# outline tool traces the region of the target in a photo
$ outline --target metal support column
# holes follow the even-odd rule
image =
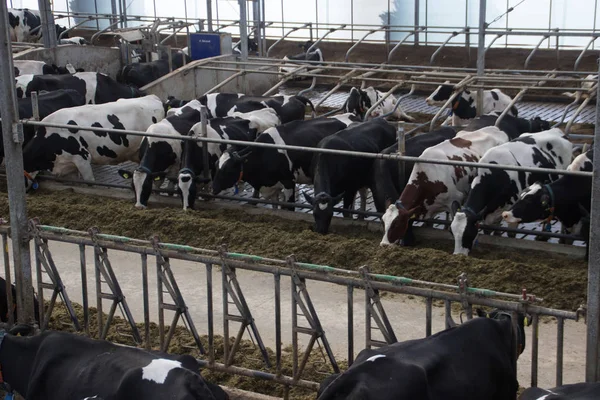
[[[592,194],[591,209],[588,273],[588,286],[587,315],[586,319],[587,323],[586,366],[586,382],[597,382],[600,378],[600,343],[599,339],[600,325],[600,232],[596,229],[591,229],[591,227],[600,226],[600,157],[595,157],[593,168]],[[600,101],[596,101],[596,120],[594,140],[594,152],[600,155]],[[600,84],[597,89],[600,91]]]
[[[479,77],[483,76],[485,67],[485,31],[487,26],[485,21],[486,15],[486,0],[479,0],[479,6],[480,10],[479,17],[478,42],[477,63],[477,76]],[[477,93],[478,94],[477,99],[476,107],[478,116],[482,114],[483,106],[483,89],[479,89]]]
[[[208,31],[211,32],[213,31],[213,27],[212,8],[212,0],[206,0],[207,15],[207,19]]]
[[[397,342],[397,339],[386,313],[380,300],[379,294],[379,290],[372,287],[368,276],[369,272],[367,266],[359,267],[360,276],[365,281],[365,299],[366,323],[365,348],[369,349],[373,346],[380,347]],[[372,339],[372,330],[378,329],[382,335],[386,342]],[[376,324],[376,328],[372,328],[371,320],[373,319]]]
[[[415,4],[414,25],[414,45],[417,46],[419,45],[419,31],[418,33],[419,27],[419,19],[420,9],[419,11],[420,0],[415,0]]]
[[[238,0],[240,11],[240,24],[239,22],[240,30],[240,36],[241,58],[242,62],[246,62],[248,58],[248,41],[247,18],[247,0]]]
[[[253,37],[258,47],[259,55],[262,56],[262,39],[261,41],[262,35],[261,28],[263,25],[263,21],[261,21],[261,16],[259,0],[252,0],[253,28]]]
[[[49,1],[50,0],[38,0],[38,5],[40,13],[41,25],[42,42],[45,48],[50,48],[56,47],[57,43],[56,29],[54,19]]]
[[[19,117],[14,86],[14,71],[12,57],[12,48],[8,29],[9,25],[6,2],[2,1],[0,5],[0,36],[0,57],[3,61],[0,65],[0,113],[2,117],[3,143],[4,147],[10,217],[11,235],[16,285],[18,319],[20,323],[29,323],[34,321],[33,291],[27,215],[24,184],[22,147],[23,139],[23,125],[18,123]]]

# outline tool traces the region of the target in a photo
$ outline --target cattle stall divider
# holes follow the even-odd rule
[[[93,248],[96,256],[94,264],[96,286],[100,285],[105,265],[97,261],[100,255],[115,251],[141,255],[141,281],[143,288],[144,337],[143,342],[131,315],[124,313],[135,342],[150,349],[149,334],[150,310],[147,263],[147,256],[157,256],[156,270],[159,277],[157,291],[159,329],[163,332],[167,329],[161,313],[165,310],[187,313],[185,326],[194,338],[197,350],[207,358],[198,361],[207,368],[229,373],[270,380],[288,386],[296,386],[317,390],[318,383],[303,379],[303,372],[314,344],[320,342],[332,371],[339,371],[338,361],[327,340],[327,330],[320,322],[318,310],[310,298],[310,282],[322,282],[346,287],[348,348],[346,358],[350,366],[354,358],[354,302],[355,290],[365,290],[365,348],[380,347],[397,341],[391,322],[387,316],[381,296],[382,291],[415,296],[425,299],[425,336],[432,335],[433,301],[444,301],[446,328],[452,323],[452,304],[458,304],[468,319],[473,317],[472,307],[476,306],[497,308],[511,312],[523,312],[533,316],[531,355],[531,386],[537,385],[539,343],[536,336],[541,315],[557,318],[556,385],[562,384],[565,319],[576,321],[586,312],[583,306],[576,311],[566,311],[539,306],[542,299],[523,290],[519,295],[471,287],[465,274],[457,276],[457,285],[435,283],[394,276],[370,273],[366,265],[356,271],[297,261],[293,255],[281,260],[227,251],[225,245],[213,250],[160,242],[156,237],[145,240],[99,233],[94,227],[87,232],[39,224],[35,219],[30,224],[37,249],[42,242],[46,259],[51,260],[52,243],[58,242],[76,245],[79,250],[82,266],[81,283],[84,299],[88,296],[85,269],[85,248]],[[249,326],[264,359],[265,367],[269,369],[272,362],[261,340],[243,290],[244,281],[237,278],[236,270],[250,271],[272,275],[274,285],[275,373],[249,369],[234,365],[235,357],[245,330]],[[206,273],[206,298],[208,355],[197,333],[170,264],[170,260],[182,260],[204,265]],[[223,364],[216,361],[214,339],[213,282],[212,277],[214,265],[222,267],[223,331],[228,338],[231,323],[241,323],[232,347],[224,340],[225,352]],[[292,294],[292,345],[293,367],[291,377],[282,374],[281,293],[281,277],[290,279]],[[165,350],[177,324],[177,316],[168,328],[167,335],[161,334],[159,338],[160,348]],[[80,332],[89,326],[89,303],[85,301],[83,329],[76,318],[72,319],[73,327]],[[167,284],[167,293],[176,297],[176,304],[169,306],[162,301],[163,284]],[[298,334],[310,335],[309,345],[302,351],[298,342]],[[0,234],[5,244],[11,228],[0,224]],[[228,308],[230,302],[236,305],[240,316],[229,315]],[[60,265],[55,266],[54,277],[60,283]],[[118,286],[115,273],[111,268],[111,284]],[[67,303],[66,287],[61,286],[62,300]],[[54,304],[45,309],[42,302],[41,312],[46,312],[45,320]],[[5,268],[11,269],[6,261],[8,248],[4,246]],[[107,327],[99,331],[100,338],[106,337]],[[106,297],[98,290],[97,295],[99,302]],[[298,317],[308,322],[309,327],[302,326]],[[378,332],[383,340],[372,337],[373,332]],[[124,306],[126,293],[119,293]],[[42,263],[36,263],[39,275]],[[38,297],[46,287],[40,286]]]

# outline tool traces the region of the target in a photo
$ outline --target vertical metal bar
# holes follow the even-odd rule
[[[39,108],[38,95],[37,91],[32,91],[30,95],[31,96],[32,110],[32,114],[33,118],[36,122],[40,120]]]
[[[538,379],[538,354],[539,324],[539,317],[538,313],[533,315],[532,332],[532,349],[531,372],[531,387],[537,387]]]
[[[34,315],[40,327],[47,326],[44,322],[45,316],[44,310],[43,281],[42,271],[41,252],[39,246],[34,241],[35,255],[36,273],[37,277],[38,295],[38,300],[40,305],[42,305],[41,310],[38,310],[40,315]],[[12,306],[7,307],[9,314],[12,309]]]
[[[508,11],[505,16],[506,20],[505,21],[505,28],[508,32],[509,22],[509,17],[510,13]],[[509,47],[508,46],[508,36],[510,35],[505,35],[505,48]],[[509,3],[510,0],[506,0],[506,9],[508,10],[510,6]]]
[[[247,0],[238,0],[240,12],[240,34],[241,58],[242,62],[246,62],[248,58],[248,40],[247,17],[247,9],[246,11],[247,4]]]
[[[364,291],[365,299],[365,348],[370,349],[371,347],[371,320],[370,303],[370,299],[368,295],[366,290]]]
[[[227,288],[227,275],[224,268],[222,268],[222,291],[223,313],[223,327],[224,349],[224,356],[225,364],[227,365],[229,358],[229,349],[230,345],[229,340],[229,321],[227,317],[229,315],[228,310],[228,296],[229,296]]]
[[[425,0],[425,25],[427,28],[428,24],[428,0]],[[425,45],[428,45],[428,30],[425,30]]]
[[[593,32],[595,35],[596,31],[596,24],[597,12],[598,0],[595,0],[594,7],[594,11],[593,16],[594,14],[593,27]],[[595,49],[595,42],[592,46],[592,49]]]
[[[281,284],[280,286],[281,279],[281,275],[278,273],[274,273],[274,285],[275,307],[275,336],[276,344],[275,342],[276,350],[276,376],[280,376],[282,371],[281,370],[282,343],[281,336]]]
[[[398,123],[397,133],[398,149],[398,153],[405,156],[405,136],[403,122]],[[401,185],[404,185],[405,179],[405,168],[399,168],[399,176],[398,178]],[[398,160],[399,166],[404,165],[404,161]]]
[[[209,157],[208,148],[209,142],[202,142],[203,171],[203,179],[209,179],[210,177]],[[202,105],[200,110],[201,114],[201,133],[202,137],[207,138],[207,128],[208,114],[206,106]]]
[[[315,23],[316,31],[316,36],[319,37],[318,28],[319,30],[319,22],[318,5],[318,0],[315,0],[315,14],[316,19]]]
[[[49,0],[38,0],[39,11],[40,13],[41,25],[40,32],[42,36],[42,42],[45,48],[52,48],[56,47],[57,43],[57,38],[54,19],[49,2]]]
[[[126,1],[128,0],[122,0],[121,13],[122,28],[123,26],[124,28],[128,26],[127,19],[127,5]]]
[[[281,12],[282,30],[282,36],[285,35],[285,30],[284,7],[284,2],[285,1],[281,0]]]
[[[444,302],[445,306],[445,329],[449,329],[450,327],[450,323],[449,323],[451,315],[451,303],[449,300],[445,300]]]
[[[350,20],[351,26],[351,40],[353,43],[354,39],[354,0],[350,0],[351,16],[351,22]],[[417,1],[419,0],[414,0]]]
[[[214,346],[214,318],[213,295],[213,283],[212,268],[212,264],[208,263],[206,265],[207,295],[207,307],[208,339],[208,349],[209,365],[213,365],[215,361]]]
[[[103,329],[102,316],[102,298],[101,296],[102,292],[102,288],[101,281],[102,277],[100,271],[100,260],[98,252],[100,248],[96,247],[94,249],[95,277],[96,279],[96,288],[97,310],[97,317],[98,331],[98,335],[100,335]]]
[[[556,360],[557,358],[556,365],[556,382],[555,386],[561,386],[563,381],[563,361],[564,339],[564,318],[558,317],[557,320],[557,351]]]
[[[386,51],[387,54],[389,54],[390,50],[391,32],[389,26],[390,28],[391,22],[391,0],[388,0],[387,15],[387,28],[385,31]]]
[[[12,307],[16,299],[13,299],[12,294],[12,284],[9,253],[8,244],[8,238],[7,234],[2,234],[2,249],[4,262],[5,272],[6,287],[7,299],[7,304]],[[8,321],[9,325],[13,325],[15,323],[14,318],[14,313],[9,311],[8,316]]]
[[[594,159],[590,221],[589,259],[588,266],[588,286],[587,291],[588,295],[587,306],[587,333],[586,356],[586,382],[595,382],[599,380],[600,376],[600,344],[599,340],[600,322],[600,231],[590,227],[599,226],[600,222],[600,159]],[[600,154],[600,101],[596,101],[596,120],[594,140],[594,152]],[[600,96],[600,85],[598,85],[598,93]]]
[[[291,290],[292,324],[292,364],[293,362],[292,376],[296,377],[298,369],[298,341],[297,322],[298,318],[297,313],[297,303],[295,295],[297,291],[297,287],[293,279],[291,279]]]
[[[427,337],[431,336],[432,332],[432,298],[427,296],[426,301],[426,337]]]
[[[212,10],[212,0],[206,0],[207,16],[208,31],[211,32],[213,31],[213,27]]]
[[[111,13],[112,15],[111,24],[115,24],[117,21],[117,17],[118,13],[116,3],[117,5],[116,0],[111,0]]]
[[[468,0],[465,0],[465,46],[469,63],[471,62],[470,39],[470,31],[468,21]]]
[[[23,167],[22,144],[23,140],[22,125],[17,123],[19,117],[14,87],[14,71],[12,57],[12,46],[10,41],[7,6],[4,0],[0,6],[0,60],[4,60],[0,64],[0,114],[2,118],[3,141],[4,147],[10,217],[11,237],[13,248],[13,261],[14,265],[17,296],[17,306],[19,322],[26,323],[33,321],[34,314],[31,260],[29,242],[27,214],[23,173]]]
[[[418,32],[420,16],[420,0],[415,0],[415,4],[414,27],[414,45],[417,46],[419,45],[419,32]]]
[[[553,0],[549,0],[549,18],[548,31],[551,31],[552,17],[552,10]],[[548,49],[550,49],[550,39],[548,42]],[[556,39],[558,42],[558,37]]]
[[[157,19],[156,4],[156,0],[153,0],[153,7],[154,17],[155,21]],[[207,0],[207,2],[209,2],[212,0]]]
[[[479,14],[478,46],[477,59],[477,76],[482,77],[484,73],[485,65],[485,36],[486,24],[485,20],[486,16],[486,0],[479,0],[480,13]],[[478,89],[477,104],[476,103],[477,113],[478,116],[482,114],[483,108],[483,89]]]
[[[158,315],[159,337],[160,349],[164,351],[163,347],[165,339],[164,324],[164,319],[163,296],[163,288],[162,275],[161,271],[162,269],[161,260],[161,256],[156,256],[156,264],[157,286]]]
[[[149,298],[148,276],[147,259],[147,254],[143,253],[145,254],[141,254],[142,283],[143,296],[144,320],[144,345],[147,350],[151,350],[150,331],[150,321]]]
[[[90,335],[89,328],[89,304],[87,282],[87,267],[85,251],[85,245],[81,244],[79,245],[80,257],[80,268],[81,272],[82,292],[83,319],[83,321],[85,334],[88,336]]]
[[[98,11],[97,0],[94,0],[95,12],[97,15],[98,13]],[[98,32],[100,29],[99,24],[99,20],[100,19],[96,18],[96,23]],[[70,1],[67,1],[67,5],[69,2]]]
[[[353,286],[348,284],[347,289],[347,299],[348,311],[347,309],[348,317],[348,353],[347,358],[348,362],[348,366],[351,366],[354,360],[354,331],[353,308]]]

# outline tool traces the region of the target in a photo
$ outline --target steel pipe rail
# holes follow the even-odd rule
[[[404,85],[404,82],[400,81],[402,82],[399,83],[393,87],[387,92],[368,109],[365,113],[364,120],[368,120],[371,119],[371,115],[373,111],[374,110],[384,101],[390,96],[398,89]],[[394,110],[396,109],[395,107]]]
[[[475,78],[470,75],[468,75],[460,81],[458,84],[454,86],[454,92],[434,116],[430,124],[430,130],[433,130],[436,123],[440,116],[446,109],[462,91],[463,87],[464,87]]]
[[[58,38],[59,40],[61,39],[71,31],[79,26],[84,24],[90,21],[99,19],[101,18],[96,18],[89,16],[87,20],[84,20],[80,22],[60,33],[60,34]]]
[[[352,51],[360,44],[369,36],[381,30],[387,30],[389,27],[387,25],[383,25],[381,28],[377,29],[373,29],[368,32],[354,44],[349,48],[345,55],[345,62],[349,62],[349,57]]]
[[[575,120],[579,114],[592,99],[592,98],[596,97],[596,93],[591,93],[581,104],[577,109],[573,115],[571,117],[564,130],[566,135],[568,136],[570,132],[570,130]]]
[[[459,35],[469,32],[469,28],[463,28],[463,29],[457,32],[456,31],[451,34],[439,47],[432,55],[430,59],[430,66],[434,61],[437,55],[446,45],[451,39]]]
[[[92,35],[90,42],[92,44],[92,46],[99,36],[113,28],[121,23],[121,21],[118,21],[111,24],[107,27],[99,31]]]
[[[215,33],[221,30],[222,29],[229,27],[232,27],[240,24],[240,20],[235,20],[228,24],[224,24],[219,27],[215,30],[214,31]]]
[[[330,90],[314,105],[315,111],[334,93],[338,90],[351,79],[352,75],[353,75],[357,72],[354,68],[353,70],[344,75],[336,85]]]
[[[484,54],[488,53],[487,52],[492,46],[496,41],[498,39],[504,36],[504,34],[497,34],[491,41],[488,45],[484,50]]]
[[[346,28],[347,24],[343,24],[334,28],[330,28],[319,38],[306,50],[306,57],[308,57],[308,54],[322,41],[330,34],[339,30],[342,30]]]
[[[389,64],[393,55],[408,38],[418,33],[427,29],[427,27],[423,26],[422,26],[417,29],[410,32],[400,41],[392,48],[388,54],[387,61]]]
[[[367,153],[362,152],[298,146],[280,145],[274,144],[223,139],[182,136],[178,139],[198,142],[221,143],[236,145],[242,147],[246,146],[310,152],[317,153],[343,155],[366,158],[381,159],[387,159],[399,161],[408,161],[418,163],[425,163],[478,168],[501,169],[516,171],[546,173],[550,174],[580,176],[592,177],[592,172],[559,170],[544,168],[532,168],[519,166],[469,162],[463,162],[448,160],[438,160],[415,157],[403,156],[395,154]],[[78,130],[113,133],[145,137],[151,137],[168,139],[172,139],[173,135],[150,133],[138,131],[79,126]],[[73,126],[65,124],[55,124],[26,120],[20,121],[25,125],[41,126],[68,129]]]
[[[537,50],[538,50],[542,43],[550,37],[551,36],[547,34],[543,36],[543,37],[538,43],[532,50],[526,59],[524,66],[524,67],[526,70],[528,66],[530,61]]]
[[[594,37],[590,40],[577,58],[574,64],[574,70],[577,70],[580,63],[583,58],[584,55],[595,40],[599,38],[597,37],[598,36]]]
[[[286,38],[295,31],[309,27],[312,27],[312,23],[306,23],[301,26],[293,28],[292,29],[277,40],[269,47],[266,53],[266,57],[268,58],[272,49]]]
[[[414,93],[415,89],[415,85],[413,83],[409,92],[403,95],[396,99],[396,103],[393,109],[389,112],[380,116],[383,118],[386,118],[394,114],[400,106],[400,103],[406,98],[410,97]]]

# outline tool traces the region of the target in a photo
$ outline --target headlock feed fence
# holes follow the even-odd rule
[[[364,291],[365,333],[364,348],[378,347],[398,341],[381,299],[382,292],[412,295],[425,300],[425,336],[432,335],[433,302],[444,301],[446,328],[452,323],[452,304],[458,304],[468,319],[473,318],[473,306],[495,307],[512,312],[524,312],[532,316],[531,371],[531,386],[538,386],[538,331],[541,316],[557,318],[555,385],[563,384],[564,320],[578,321],[585,311],[583,307],[574,312],[548,308],[535,304],[542,300],[524,291],[518,295],[470,287],[465,273],[458,277],[458,285],[440,284],[393,276],[369,273],[367,265],[353,271],[297,261],[293,256],[281,260],[230,252],[222,245],[217,251],[161,242],[155,237],[148,241],[100,233],[95,227],[86,232],[42,225],[35,218],[29,224],[35,257],[38,299],[43,306],[46,293],[51,292],[48,307],[41,307],[40,329],[47,329],[49,319],[59,296],[65,305],[74,328],[89,335],[90,325],[86,247],[93,248],[96,292],[99,338],[104,339],[118,306],[131,329],[131,336],[137,344],[150,349],[150,298],[148,257],[154,257],[157,283],[158,323],[160,350],[168,349],[176,327],[182,318],[199,352],[208,358],[200,363],[208,368],[224,372],[274,381],[283,385],[317,389],[319,383],[303,379],[308,359],[315,345],[321,345],[333,371],[339,372],[338,362],[309,291],[309,283],[323,282],[345,287],[347,302],[347,362],[352,365],[355,352],[354,334],[355,321],[354,298],[355,290]],[[270,274],[273,280],[274,301],[275,359],[270,358],[244,293],[245,282],[238,278],[237,270]],[[189,261],[206,271],[206,322],[207,342],[203,343],[173,272],[171,260]],[[115,251],[139,254],[142,280],[143,308],[143,335],[139,330],[110,260],[110,254]],[[62,280],[60,268],[52,259],[52,242],[69,243],[78,246],[81,269],[80,285],[83,301],[83,321],[77,317]],[[282,374],[282,307],[281,288],[282,278],[290,280],[291,289],[292,375]],[[223,363],[216,362],[215,343],[213,265],[221,268],[224,337],[236,336],[232,345],[225,339]],[[235,366],[234,360],[245,331],[249,331],[261,354],[266,367],[275,366],[275,373]],[[8,251],[9,226],[0,226],[7,284],[12,280]],[[308,335],[308,344],[303,351],[299,344],[299,335]],[[101,315],[107,300],[111,304],[105,321]],[[166,319],[166,311],[174,313],[171,322]],[[12,293],[8,289],[9,302]]]

